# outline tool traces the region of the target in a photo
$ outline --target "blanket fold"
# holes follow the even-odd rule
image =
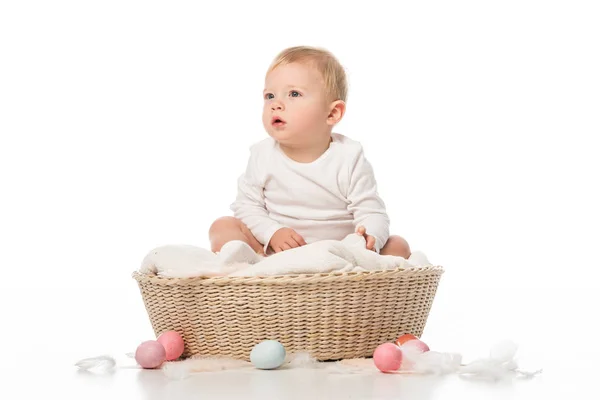
[[[342,240],[325,240],[266,256],[257,255],[248,244],[240,241],[232,241],[225,244],[220,252],[216,254],[204,248],[188,245],[167,245],[155,248],[146,255],[141,264],[139,271],[146,274],[154,274],[165,277],[213,277],[220,276],[249,277],[323,273],[338,272],[353,272],[383,270],[431,265],[425,255],[418,251],[412,253],[409,259],[394,256],[382,255],[367,249],[364,237],[357,234],[351,234]]]

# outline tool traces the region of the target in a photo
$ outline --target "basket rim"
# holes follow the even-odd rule
[[[441,265],[431,265],[429,266],[401,267],[394,269],[370,271],[346,272],[333,271],[329,273],[299,274],[264,276],[255,276],[233,277],[229,276],[207,277],[203,276],[187,277],[166,277],[153,274],[146,274],[137,270],[132,273],[132,277],[139,283],[150,283],[162,286],[232,285],[282,285],[316,283],[322,282],[343,281],[358,281],[378,279],[388,279],[391,277],[400,277],[414,275],[442,275],[445,271]]]

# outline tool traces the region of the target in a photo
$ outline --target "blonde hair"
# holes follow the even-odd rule
[[[312,64],[321,74],[325,82],[326,93],[333,101],[338,100],[347,101],[348,89],[348,85],[345,70],[333,54],[325,49],[307,46],[295,46],[283,50],[277,55],[267,71],[267,75],[277,67],[297,62]]]

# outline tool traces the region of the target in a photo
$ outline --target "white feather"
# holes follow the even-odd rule
[[[461,364],[462,358],[461,354],[451,353],[446,353],[430,351],[419,354],[411,360],[412,362],[412,370],[421,373],[431,373],[439,375],[453,373],[457,371]]]
[[[286,360],[286,364],[291,368],[321,368],[322,364],[314,357],[308,352],[299,352],[293,353],[288,355],[288,360]]]
[[[497,344],[491,348],[490,353],[490,358],[501,363],[511,361],[513,360],[516,354],[517,350],[517,345],[511,341],[505,341]]]
[[[115,367],[116,363],[115,359],[109,356],[97,356],[99,357],[87,358],[79,361],[74,365],[83,370],[97,369],[100,370],[109,370]]]
[[[497,344],[491,348],[489,358],[476,360],[459,368],[458,373],[460,376],[475,379],[497,380],[515,375],[527,378],[530,378],[542,372],[542,370],[530,371],[518,370],[519,366],[515,358],[517,351],[517,345],[510,341],[505,341]]]
[[[542,373],[544,369],[540,369],[532,371],[527,371],[516,369],[515,372],[520,375],[517,375],[521,378],[529,379],[534,377],[537,375]]]
[[[508,375],[509,371],[508,369],[504,368],[502,364],[492,359],[479,359],[481,360],[476,360],[460,368],[458,374],[463,377],[475,379],[485,379],[498,380]]]

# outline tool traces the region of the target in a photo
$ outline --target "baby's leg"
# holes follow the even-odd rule
[[[380,255],[388,255],[399,256],[407,259],[410,257],[411,253],[410,247],[405,239],[401,237],[396,235],[391,235],[388,240],[384,246],[380,251]]]
[[[264,254],[263,246],[254,236],[244,223],[238,219],[233,217],[221,217],[212,224],[209,230],[209,238],[211,245],[211,251],[215,252],[219,252],[225,243],[235,240],[239,240],[248,244],[255,251],[259,254]]]

